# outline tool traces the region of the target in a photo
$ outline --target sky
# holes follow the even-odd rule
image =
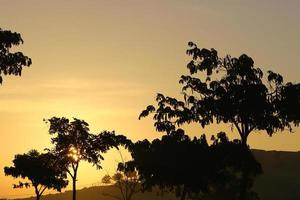
[[[170,96],[179,97],[181,88],[178,82],[180,75],[188,73],[186,65],[190,58],[185,53],[188,41],[193,41],[201,47],[218,49],[220,55],[238,56],[245,53],[253,58],[257,66],[265,71],[272,70],[282,74],[286,81],[300,82],[300,70],[299,66],[300,44],[299,40],[300,30],[300,0],[254,0],[250,1],[238,0],[219,1],[207,0],[92,0],[86,1],[72,0],[68,1],[52,0],[0,0],[0,28],[20,32],[25,43],[14,50],[25,52],[33,61],[31,68],[24,68],[21,77],[5,77],[0,90],[0,197],[14,198],[34,194],[32,190],[12,190],[12,184],[18,180],[4,176],[3,167],[11,165],[15,154],[25,153],[32,148],[42,151],[45,147],[51,147],[48,126],[42,121],[53,116],[83,119],[89,123],[91,132],[98,133],[104,130],[114,130],[136,141],[146,138],[153,139],[162,135],[156,132],[151,118],[138,120],[139,113],[148,105],[153,103],[157,92]],[[293,133],[283,132],[270,137],[265,132],[256,132],[248,138],[251,148],[269,150],[300,151],[300,128],[295,128]],[[103,170],[98,171],[86,163],[79,167],[79,188],[99,182],[102,176],[107,173],[113,173],[120,158],[118,151],[113,151],[104,156]],[[186,127],[190,136],[198,136],[204,133],[209,135],[225,129],[231,138],[237,138],[237,132],[231,133],[230,127],[224,125],[207,127],[204,131],[197,124]],[[127,152],[122,153],[128,157]]]

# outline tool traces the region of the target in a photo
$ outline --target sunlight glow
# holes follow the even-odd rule
[[[80,153],[80,149],[77,149],[73,146],[71,146],[69,150],[69,152],[68,156],[71,160],[72,158],[72,161],[77,162],[81,159],[82,155]]]

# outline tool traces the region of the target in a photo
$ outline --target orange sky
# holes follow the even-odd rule
[[[244,1],[232,0],[226,1],[198,0],[108,0],[71,1],[47,0],[1,0],[0,27],[21,33],[25,43],[19,49],[32,58],[33,62],[31,67],[23,71],[22,77],[4,77],[4,82],[0,89],[0,129],[1,133],[0,148],[0,197],[22,197],[13,195],[33,194],[32,190],[13,190],[11,184],[15,181],[10,177],[4,177],[2,168],[10,164],[15,154],[25,152],[33,148],[41,150],[50,145],[50,138],[47,132],[48,127],[42,120],[54,116],[78,117],[89,122],[92,132],[98,132],[105,129],[122,133],[133,139],[154,138],[160,136],[153,127],[151,118],[140,121],[137,118],[141,110],[147,105],[154,102],[155,94],[159,92],[172,96],[178,96],[180,89],[178,82],[179,75],[188,73],[185,67],[189,59],[185,54],[188,41],[193,41],[204,47],[215,47],[222,55],[229,53],[235,56],[245,53],[253,57],[257,65],[266,70],[270,69],[281,73],[288,81],[299,82],[300,69],[298,65],[300,44],[299,40],[300,30],[299,18],[300,0]],[[264,133],[255,133],[248,139],[251,148],[300,151],[300,128],[293,133],[281,133],[270,138]],[[84,186],[99,181],[106,171],[113,173],[118,156],[117,152],[106,155],[105,170],[97,171],[85,163],[79,170],[79,186]],[[192,136],[204,133],[216,133],[221,127],[213,127],[203,130],[197,127],[188,128]],[[238,136],[231,133],[231,137]]]

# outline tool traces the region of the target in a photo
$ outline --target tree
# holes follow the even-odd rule
[[[10,52],[10,51],[13,46],[17,46],[23,43],[23,40],[20,34],[15,32],[12,32],[8,30],[2,30],[0,27],[0,84],[2,84],[3,78],[2,76],[10,75],[21,76],[23,66],[25,66],[29,67],[32,63],[30,58],[26,56],[21,52],[13,52],[15,53]]]
[[[140,183],[139,176],[137,171],[134,167],[128,166],[126,161],[124,159],[121,151],[119,150],[118,149],[120,156],[121,160],[118,164],[117,170],[113,176],[111,176],[108,174],[102,177],[102,178],[101,182],[105,184],[112,184],[119,190],[121,195],[119,196],[111,194],[105,193],[104,194],[104,195],[109,196],[116,199],[123,200],[131,200],[135,194],[136,194],[141,191],[140,187]]]
[[[117,171],[113,176],[107,175],[104,176],[101,181],[105,184],[112,184],[120,191],[121,195],[122,196],[118,196],[111,194],[104,194],[106,195],[114,198],[120,200],[131,200],[135,194],[139,192],[140,191],[139,184],[139,179],[137,171],[135,170],[122,171],[121,168],[125,169],[124,167],[120,167],[123,165],[120,165],[118,170]]]
[[[148,190],[157,186],[163,191],[175,192],[177,197],[183,200],[189,197],[197,197],[200,199],[204,199],[210,196],[216,197],[217,195],[222,194],[224,199],[230,199],[235,200],[239,198],[241,194],[241,188],[245,188],[245,196],[250,200],[249,196],[256,196],[251,190],[253,178],[261,173],[261,166],[255,159],[251,151],[238,140],[230,142],[223,131],[213,138],[213,145],[208,145],[204,134],[199,138],[191,138],[184,134],[183,130],[179,129],[151,142],[147,140],[137,142],[129,148],[132,156],[133,160],[126,163],[128,169],[136,168],[139,174],[140,181],[142,185],[142,190]],[[248,173],[246,177],[241,176],[242,171],[247,171]]]
[[[179,129],[170,133],[169,135],[165,135],[160,139],[156,139],[150,143],[148,140],[139,141],[137,142],[129,148],[132,156],[133,160],[126,163],[128,168],[130,169],[136,168],[138,171],[143,190],[148,190],[157,185],[162,191],[168,191],[175,192],[178,197],[183,200],[189,195],[207,191],[208,187],[208,183],[212,168],[208,151],[208,145],[204,135],[200,138],[195,138],[191,140],[188,136],[184,134],[183,130]]]
[[[224,132],[217,133],[217,137],[212,137],[213,143],[210,147],[210,153],[213,158],[213,164],[215,170],[212,183],[211,190],[209,193],[203,195],[204,200],[211,195],[215,199],[219,199],[216,197],[220,197],[220,199],[229,199],[236,200],[240,199],[247,200],[255,200],[259,199],[258,194],[251,190],[254,183],[254,178],[262,173],[262,168],[259,162],[255,158],[251,151],[247,146],[243,145],[240,140],[236,140],[230,141]]]
[[[214,123],[228,123],[237,129],[243,144],[247,146],[247,138],[252,131],[266,131],[270,136],[277,131],[283,131],[286,127],[292,132],[292,125],[298,126],[300,121],[300,83],[284,83],[283,78],[280,74],[268,71],[267,79],[263,81],[263,73],[261,69],[254,66],[254,62],[252,58],[244,54],[237,58],[228,55],[223,58],[218,57],[218,52],[214,49],[199,48],[196,44],[189,42],[189,48],[186,53],[193,58],[187,65],[190,75],[181,76],[179,83],[183,85],[182,93],[185,100],[181,101],[174,98],[165,96],[162,94],[158,94],[156,99],[157,103],[157,107],[150,105],[140,114],[139,118],[147,116],[151,113],[154,113],[155,126],[158,131],[166,131],[168,134],[182,124],[194,122],[199,123],[203,128],[208,125]]]
[[[86,161],[95,165],[97,169],[101,169],[101,161],[105,158],[101,155],[106,152],[113,147],[118,148],[118,145],[129,145],[130,141],[125,138],[127,137],[120,135],[115,135],[115,132],[104,131],[96,135],[89,133],[89,125],[85,121],[78,119],[74,118],[73,122],[68,119],[63,117],[61,118],[53,117],[46,121],[50,123],[49,134],[55,136],[50,140],[54,144],[54,148],[50,151],[55,155],[60,158],[60,162],[63,167],[64,165],[64,170],[69,174],[72,179],[73,187],[73,200],[76,200],[76,189],[77,173],[80,161]]]
[[[28,188],[32,186],[35,189],[36,199],[39,200],[42,195],[46,189],[52,189],[56,190],[60,192],[62,188],[66,187],[68,183],[66,179],[67,176],[65,172],[61,170],[57,162],[57,158],[53,155],[49,153],[40,154],[37,150],[32,150],[25,154],[20,154],[16,155],[14,161],[13,159],[14,166],[10,167],[5,167],[4,170],[5,175],[7,176],[9,175],[15,178],[23,178],[23,179],[27,178],[31,183],[25,182],[19,182],[18,184],[14,184],[14,188],[21,188],[25,187]]]

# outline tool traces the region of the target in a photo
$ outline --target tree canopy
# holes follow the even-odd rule
[[[46,121],[50,123],[49,132],[52,136],[51,141],[54,145],[54,148],[50,150],[55,155],[60,158],[60,162],[66,172],[71,176],[73,183],[73,200],[77,199],[76,198],[76,190],[77,172],[79,165],[80,161],[86,161],[93,164],[99,169],[101,168],[101,161],[105,158],[103,158],[102,154],[107,152],[110,148],[118,148],[118,145],[129,145],[130,141],[126,137],[122,135],[116,135],[114,131],[110,132],[108,131],[104,131],[98,134],[91,134],[89,130],[89,124],[83,120],[78,119],[74,118],[73,121],[63,117],[61,118],[55,117],[50,118]]]
[[[133,199],[133,196],[140,191],[140,185],[138,173],[136,170],[129,170],[127,171],[121,170],[125,168],[121,167],[122,169],[119,168],[116,173],[111,176],[109,175],[108,174],[102,177],[101,182],[105,184],[112,184],[120,191],[120,195],[117,195],[105,193],[104,195],[109,196],[115,199],[122,200],[129,200]],[[124,166],[124,163],[120,163],[123,164],[120,166]]]
[[[174,191],[182,200],[189,196],[196,196],[215,195],[221,192],[231,191],[225,194],[231,197],[228,199],[237,199],[241,192],[241,188],[245,188],[247,195],[253,194],[251,190],[253,178],[262,172],[259,164],[255,159],[249,149],[242,145],[239,140],[229,141],[224,133],[220,133],[215,137],[212,145],[208,145],[207,141],[204,135],[199,138],[191,138],[184,134],[183,130],[179,129],[164,136],[160,139],[156,139],[151,142],[145,140],[136,142],[130,149],[133,160],[126,163],[128,168],[132,170],[137,168],[144,191],[150,189],[156,186],[163,190]],[[244,171],[248,172],[245,183],[240,175]]]
[[[0,27],[0,84],[2,84],[3,78],[3,76],[10,75],[21,76],[22,72],[22,68],[25,66],[29,67],[30,66],[32,62],[30,58],[26,56],[21,52],[11,52],[11,48],[14,46],[17,46],[23,43],[23,40],[20,34],[15,32],[11,32],[10,30],[2,30]]]
[[[136,168],[139,173],[143,188],[146,189],[150,189],[157,185],[160,189],[170,191],[176,191],[177,195],[184,199],[188,193],[196,193],[207,190],[209,172],[211,168],[209,168],[210,161],[207,153],[208,149],[208,145],[204,136],[199,139],[195,138],[192,140],[187,136],[183,134],[182,130],[172,132],[169,136],[163,136],[161,140],[157,139],[151,142],[147,140],[139,141],[134,144],[130,150],[132,155],[133,160],[127,163],[128,167]]]
[[[218,56],[218,52],[214,49],[199,48],[196,44],[189,42],[189,48],[186,53],[193,58],[187,65],[190,74],[181,76],[179,83],[183,85],[182,92],[184,100],[180,100],[160,94],[156,95],[157,106],[150,105],[140,114],[139,118],[147,116],[151,113],[154,113],[155,126],[158,131],[166,131],[168,134],[182,124],[194,122],[199,123],[203,128],[208,125],[214,123],[229,123],[236,128],[241,138],[243,144],[246,145],[249,134],[255,130],[262,131],[266,131],[270,136],[277,131],[282,131],[287,127],[291,132],[293,124],[298,126],[300,121],[300,83],[285,83],[281,75],[268,70],[267,79],[263,79],[264,73],[260,68],[255,66],[252,58],[244,54],[238,57],[232,57],[228,55],[222,58]]]
[[[42,195],[46,189],[53,189],[59,191],[63,188],[67,186],[68,182],[66,179],[67,177],[66,172],[62,170],[58,162],[56,157],[52,154],[48,153],[44,153],[42,154],[35,150],[31,150],[26,154],[17,154],[13,162],[14,165],[11,167],[5,167],[4,172],[7,177],[9,175],[15,178],[29,179],[30,183],[26,182],[19,182],[18,184],[14,184],[14,188],[30,187],[34,187],[37,200],[39,200]]]

